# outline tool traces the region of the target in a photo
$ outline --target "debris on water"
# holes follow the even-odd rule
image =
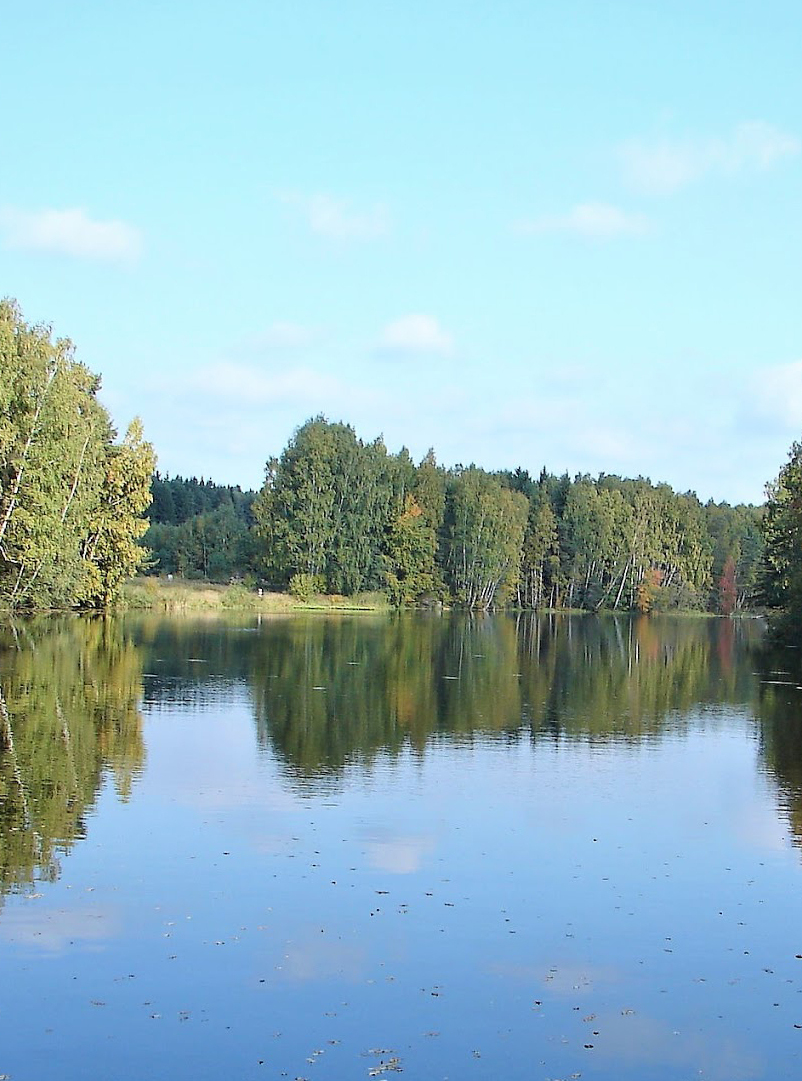
[[[401,1065],[401,1061],[399,1057],[394,1057],[386,1061],[381,1063],[377,1066],[373,1067],[368,1070],[368,1076],[375,1077],[391,1072],[403,1072],[403,1068]]]

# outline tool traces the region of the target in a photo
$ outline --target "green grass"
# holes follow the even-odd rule
[[[241,610],[265,613],[282,613],[308,611],[389,611],[390,607],[385,595],[378,592],[358,594],[350,597],[338,595],[315,595],[304,601],[285,593],[265,592],[260,596],[259,591],[237,583],[225,586],[206,582],[148,577],[140,577],[125,584],[122,589],[120,606],[124,609],[172,612],[181,611],[200,611]]]

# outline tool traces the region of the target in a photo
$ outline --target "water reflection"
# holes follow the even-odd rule
[[[795,651],[787,649],[767,652],[761,656],[758,668],[759,686],[757,713],[760,725],[760,746],[763,763],[778,789],[778,800],[781,810],[789,825],[795,844],[802,848],[802,660]]]
[[[58,874],[58,854],[82,836],[105,771],[111,773],[123,797],[145,761],[139,704],[146,710],[208,711],[247,693],[252,704],[258,743],[278,759],[297,790],[318,793],[356,765],[368,769],[378,756],[421,755],[437,740],[469,742],[479,737],[560,745],[564,740],[637,745],[716,720],[723,706],[738,707],[760,719],[760,752],[796,836],[802,838],[802,728],[799,724],[802,671],[789,669],[788,659],[763,653],[762,626],[755,620],[586,618],[535,616],[468,617],[426,616],[264,619],[260,621],[131,617],[124,620],[50,619],[9,626],[1,631],[0,768],[1,890]],[[397,859],[414,860],[406,850]]]
[[[54,881],[59,875],[59,856],[86,834],[86,817],[94,804],[105,773],[112,774],[119,797],[128,798],[134,776],[141,770],[145,759],[139,704],[142,682],[141,653],[116,621],[96,619],[44,619],[0,628],[0,895],[41,879]]]
[[[365,624],[355,620],[340,626],[323,620],[277,625],[252,641],[250,673],[259,738],[274,749],[299,778],[340,770],[350,761],[370,762],[378,752],[396,754],[407,745],[422,754],[427,742],[444,734],[465,739],[492,734],[510,739],[576,739],[636,742],[696,723],[707,710],[727,704],[749,704],[755,689],[750,664],[735,663],[757,649],[762,635],[756,621],[561,618],[521,617],[399,619]]]
[[[342,615],[338,618],[57,620],[11,626],[0,636],[0,889],[27,893],[7,900],[0,924],[5,993],[0,1004],[10,1034],[3,1067],[15,1076],[79,1075],[89,1045],[97,1076],[147,1076],[157,1060],[165,1072],[299,1077],[325,1052],[327,1077],[381,1071],[382,1055],[413,1076],[597,1077],[677,1080],[695,1072],[722,1079],[785,1075],[797,1048],[799,962],[793,910],[802,871],[784,828],[802,829],[802,746],[798,668],[764,651],[758,622],[667,619]],[[32,894],[23,884],[58,875],[58,860],[88,831],[61,880]],[[143,723],[150,750],[144,773]]]

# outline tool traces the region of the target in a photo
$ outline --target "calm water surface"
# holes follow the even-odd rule
[[[404,1074],[413,1079],[771,1079],[799,1076],[802,1027],[802,678],[787,656],[766,653],[756,621],[324,616],[231,622],[192,619],[48,620],[0,629],[0,1073],[16,1081],[177,1078],[354,1079]]]

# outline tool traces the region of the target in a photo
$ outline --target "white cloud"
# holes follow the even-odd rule
[[[346,397],[343,386],[335,377],[319,372],[307,367],[297,367],[280,371],[263,371],[251,365],[223,361],[200,368],[190,378],[187,384],[190,388],[219,400],[246,402],[253,406],[283,403],[315,402],[319,400],[334,400]]]
[[[628,235],[643,235],[649,229],[649,222],[645,215],[635,212],[627,212],[609,204],[594,202],[577,205],[565,215],[547,216],[524,220],[516,224],[517,231],[525,235],[539,234],[553,232],[565,232],[588,238],[605,240]]]
[[[47,252],[83,259],[112,262],[128,262],[137,258],[142,252],[142,236],[136,228],[122,221],[93,219],[81,208],[58,210],[25,211],[17,208],[5,207],[0,212],[0,228],[4,233],[4,244],[7,248]]]
[[[302,325],[290,322],[276,321],[263,332],[248,340],[247,345],[268,350],[298,349],[307,347],[315,341],[316,335],[314,331]]]
[[[639,190],[656,193],[671,192],[708,175],[732,175],[743,172],[758,172],[767,170],[783,159],[798,154],[802,148],[799,138],[762,121],[750,121],[739,124],[729,136],[699,140],[662,140],[652,143],[633,141],[624,146],[621,153],[626,177]]]
[[[324,193],[305,196],[296,192],[288,192],[279,195],[282,201],[300,209],[313,233],[339,241],[362,241],[379,239],[389,234],[389,217],[385,206],[378,204],[366,209],[355,209],[347,202]]]
[[[413,313],[387,324],[380,335],[377,347],[379,353],[383,355],[410,355],[419,354],[447,356],[453,352],[454,344],[452,335],[441,327],[437,319],[424,314]]]
[[[802,360],[768,367],[759,372],[754,382],[752,403],[760,416],[775,423],[780,423],[788,428],[798,429],[802,428]]]

